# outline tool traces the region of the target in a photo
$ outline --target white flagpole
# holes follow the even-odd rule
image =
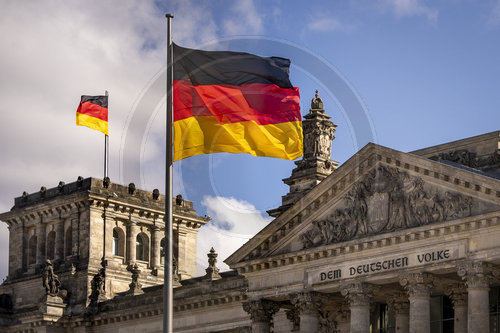
[[[173,102],[173,63],[172,24],[173,14],[166,14],[167,24],[167,72],[166,85],[167,89],[166,94],[166,157],[165,186],[165,245],[166,247],[164,265],[164,277],[163,296],[164,302],[163,333],[169,333],[173,332],[173,300],[172,271],[173,240],[172,229],[172,221],[173,217],[172,210],[172,200],[173,196],[172,181],[173,168],[172,164],[172,124]]]
[[[109,157],[109,151],[108,153],[109,147],[109,139],[108,135],[105,134],[104,149],[104,178],[108,177],[108,173]],[[107,90],[105,92],[105,97],[109,96],[109,94]],[[108,106],[108,116],[109,114],[109,104]],[[108,120],[108,127],[109,125],[109,118]]]

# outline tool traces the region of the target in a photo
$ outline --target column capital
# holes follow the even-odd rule
[[[352,283],[345,285],[341,287],[341,294],[345,297],[347,301],[350,306],[369,306],[374,293],[374,286],[365,283],[355,282],[357,283]]]
[[[294,331],[298,331],[300,326],[300,319],[299,310],[295,307],[285,311],[287,319],[291,322],[292,326],[292,332]]]
[[[263,322],[268,323],[271,321],[272,317],[275,313],[279,311],[280,307],[279,303],[274,302],[269,300],[262,299],[260,300],[254,300],[246,302],[242,304],[244,311],[250,315],[252,322]]]
[[[478,261],[468,261],[457,264],[457,274],[465,281],[467,288],[489,288],[490,283],[494,276],[495,271],[493,265],[491,264]]]
[[[388,304],[393,306],[395,314],[408,314],[409,312],[409,303],[408,296],[406,293],[402,292],[398,292],[394,294],[393,294],[388,297]]]
[[[449,297],[451,300],[454,308],[467,305],[467,298],[468,296],[466,288],[464,284],[462,283],[456,283],[449,285],[445,286],[444,291],[445,295]]]
[[[319,293],[313,292],[301,292],[291,296],[291,303],[298,309],[299,313],[303,313],[307,312],[312,313],[318,313],[319,309],[321,306],[321,297]]]
[[[415,273],[408,273],[404,275],[400,278],[400,285],[404,287],[410,297],[429,297],[431,289],[434,287],[434,277],[430,274],[423,272],[417,272]]]

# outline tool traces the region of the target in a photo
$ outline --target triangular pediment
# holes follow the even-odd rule
[[[335,244],[405,229],[410,229],[500,210],[500,181],[474,172],[447,165],[408,153],[404,153],[374,144],[368,144],[318,185],[294,205],[271,223],[225,261],[231,266],[239,263],[331,244]]]

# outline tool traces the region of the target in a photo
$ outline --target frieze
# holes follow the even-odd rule
[[[471,216],[472,198],[464,195],[447,192],[433,194],[424,189],[424,182],[422,178],[410,176],[407,172],[383,165],[380,165],[371,171],[359,182],[354,185],[344,198],[344,208],[337,209],[326,218],[314,221],[311,228],[300,236],[304,248],[309,248],[392,231],[400,229],[415,227],[462,217]]]
[[[430,157],[431,160],[437,160],[435,161],[444,160],[449,161],[471,167],[481,169],[487,169],[492,168],[500,164],[500,149],[491,154],[485,156],[477,157],[476,153],[463,149],[462,150],[450,151],[445,153],[441,153],[437,155]]]

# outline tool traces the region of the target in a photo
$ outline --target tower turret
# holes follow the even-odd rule
[[[291,177],[282,180],[290,187],[289,193],[282,197],[282,206],[268,211],[270,216],[277,217],[301,198],[320,182],[335,170],[339,163],[331,159],[331,147],[337,125],[330,120],[331,117],[325,112],[322,99],[319,96],[317,89],[315,95],[311,102],[311,107],[308,114],[304,116],[303,124],[304,146],[303,156],[301,160],[294,162],[297,166],[292,171]]]

